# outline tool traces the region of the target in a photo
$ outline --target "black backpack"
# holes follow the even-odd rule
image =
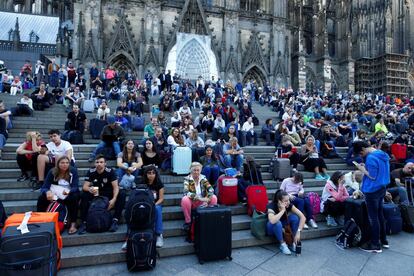
[[[105,232],[108,231],[112,223],[112,216],[109,210],[108,212],[109,201],[107,197],[98,196],[93,199],[88,211],[86,223],[88,224],[86,228],[88,232],[95,233]]]
[[[132,191],[132,192],[126,205],[125,214],[125,220],[130,229],[138,230],[153,229],[155,225],[155,211],[154,196],[152,191],[145,186],[139,186],[136,190]]]
[[[351,219],[346,222],[342,230],[337,234],[336,239],[336,245],[342,249],[346,249],[352,247],[358,246],[361,241],[361,231],[359,227],[356,223],[352,217]]]
[[[151,270],[155,268],[156,264],[157,251],[156,250],[156,236],[153,229],[143,230],[130,230],[128,234],[127,245],[126,260],[127,258],[127,267],[130,272],[134,271]]]

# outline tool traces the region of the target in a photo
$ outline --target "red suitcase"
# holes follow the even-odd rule
[[[251,216],[253,212],[253,208],[257,210],[259,212],[266,212],[267,208],[268,200],[266,187],[261,185],[251,185],[246,188],[247,203],[248,211],[248,215]]]
[[[391,147],[391,152],[395,157],[397,160],[402,161],[406,159],[407,157],[407,145],[403,144],[392,144]]]
[[[218,199],[219,203],[226,205],[234,205],[238,203],[238,182],[237,178],[232,177],[223,175],[219,177],[218,182]]]

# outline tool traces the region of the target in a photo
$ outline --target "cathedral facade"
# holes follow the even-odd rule
[[[73,27],[70,58],[79,63],[90,64],[95,63],[103,67],[110,65],[119,70],[131,70],[142,78],[148,70],[155,76],[163,70],[170,70],[184,78],[194,79],[200,76],[207,79],[216,78],[232,82],[254,80],[261,86],[267,83],[280,88],[309,89],[331,91],[379,88],[387,80],[388,69],[381,73],[373,60],[384,57],[386,67],[389,59],[395,58],[399,60],[398,68],[405,68],[399,84],[406,86],[411,90],[414,85],[411,47],[414,42],[414,0],[168,0],[67,0],[63,1],[47,0],[7,1],[4,6],[19,1],[22,11],[31,12],[24,5],[31,3],[32,11],[51,12],[61,17],[61,21],[70,20]],[[369,73],[378,77],[375,82],[364,83],[364,76]]]

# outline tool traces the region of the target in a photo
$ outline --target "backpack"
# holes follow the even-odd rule
[[[125,212],[125,220],[130,229],[139,230],[149,229],[153,229],[155,225],[155,211],[154,196],[152,191],[145,186],[141,186],[132,192],[126,205]]]
[[[68,212],[67,207],[63,204],[56,201],[52,201],[54,202],[50,203],[46,211],[47,212],[56,212],[59,214],[58,217],[58,226],[61,233],[63,232],[65,227],[67,223],[67,216]]]
[[[4,207],[1,201],[0,202],[0,228],[3,228],[5,222],[7,218],[6,212]]]
[[[361,240],[361,230],[352,217],[351,219],[346,222],[342,230],[337,234],[336,239],[336,245],[342,249],[346,249],[352,247],[358,246]]]
[[[320,206],[321,200],[319,196],[316,192],[309,192],[307,195],[309,198],[313,216],[314,216],[320,213]]]
[[[112,223],[112,216],[109,210],[108,212],[109,201],[107,197],[98,196],[93,199],[88,211],[86,223],[88,224],[86,228],[88,232],[95,233],[104,232],[108,231]]]

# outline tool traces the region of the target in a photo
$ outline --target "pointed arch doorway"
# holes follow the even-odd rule
[[[132,58],[129,54],[122,52],[116,54],[109,58],[107,64],[111,65],[113,68],[119,72],[122,77],[126,72],[130,71],[136,75],[138,71],[137,70],[136,66],[135,66]]]
[[[257,87],[264,87],[265,83],[266,83],[267,79],[265,75],[261,69],[257,66],[254,66],[249,69],[249,71],[248,69],[244,75],[243,79],[243,83],[246,83],[250,81],[255,81]]]

